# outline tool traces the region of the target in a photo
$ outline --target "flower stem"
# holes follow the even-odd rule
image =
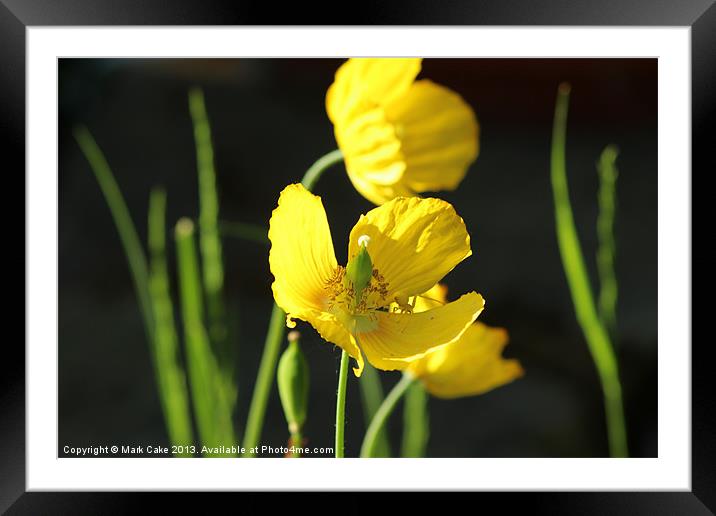
[[[337,150],[332,151],[318,159],[305,173],[301,183],[307,190],[312,191],[315,185],[325,170],[336,164],[337,164],[343,161],[343,157],[342,153],[338,148]]]
[[[384,395],[379,374],[377,370],[367,362],[363,370],[359,383],[363,405],[363,412],[367,431],[368,426],[384,400]],[[378,442],[376,448],[376,457],[391,457],[391,452],[387,432],[379,431]]]
[[[598,315],[576,229],[569,197],[566,170],[565,148],[567,115],[569,100],[569,86],[563,83],[559,88],[555,110],[551,156],[551,178],[554,197],[556,226],[559,248],[577,319],[584,334],[601,382],[604,400],[610,453],[612,457],[628,457],[626,429],[617,359],[607,330]]]
[[[273,309],[265,341],[263,353],[250,405],[242,447],[245,449],[243,457],[255,457],[255,449],[259,444],[269,396],[273,385],[278,358],[285,331],[285,312],[274,303]],[[323,173],[332,166],[343,160],[340,150],[335,150],[320,158],[307,170],[301,182],[307,190],[311,190]]]
[[[416,379],[410,374],[403,374],[402,378],[388,394],[380,407],[376,413],[367,430],[362,444],[360,456],[364,458],[373,457],[378,440],[377,438],[393,411],[398,402]]]
[[[290,437],[290,447],[298,448],[302,448],[303,441],[303,437],[301,429],[297,429],[292,431]],[[297,451],[293,451],[295,452],[289,454],[288,457],[293,458],[301,458],[301,453]]]
[[[349,354],[343,349],[341,356],[341,361],[338,379],[336,411],[335,446],[335,458],[344,458],[344,439],[345,417],[345,408],[347,380],[350,358]]]
[[[429,396],[422,383],[415,381],[407,391],[405,398],[403,412],[403,433],[401,453],[402,457],[425,457],[429,436],[430,423],[428,409]]]
[[[252,457],[256,454],[253,448],[257,447],[260,439],[267,403],[274,377],[280,349],[280,344],[283,338],[286,314],[278,306],[274,304],[265,341],[264,349],[259,368],[246,425],[243,444],[243,457]]]

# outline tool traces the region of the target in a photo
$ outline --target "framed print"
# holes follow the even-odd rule
[[[262,14],[231,14],[186,3],[183,13],[130,9],[113,19],[112,10],[40,9],[8,3],[1,7],[6,154],[25,170],[26,345],[5,375],[6,424],[3,509],[33,513],[73,492],[87,504],[135,507],[126,493],[87,496],[80,491],[559,491],[559,500],[533,493],[533,506],[551,512],[601,506],[663,508],[696,513],[712,508],[713,417],[708,411],[706,360],[691,339],[691,171],[713,161],[704,132],[712,122],[716,8],[705,2],[667,10],[592,8],[546,9],[528,23],[503,6],[428,8],[405,18],[392,14],[354,26],[282,25]]]

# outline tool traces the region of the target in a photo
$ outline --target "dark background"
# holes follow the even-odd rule
[[[607,446],[599,382],[573,311],[557,248],[549,176],[549,149],[554,98],[559,81],[572,82],[567,159],[573,206],[583,246],[595,287],[596,158],[608,142],[620,145],[617,229],[617,272],[620,283],[617,347],[622,369],[630,449],[633,456],[657,456],[656,324],[657,320],[657,114],[656,60],[479,60],[425,60],[422,75],[459,92],[475,109],[481,128],[481,153],[458,191],[439,194],[454,204],[471,232],[474,255],[445,277],[453,296],[475,289],[488,300],[481,321],[508,328],[512,339],[505,354],[521,359],[527,374],[523,379],[482,396],[450,401],[432,399],[429,456],[606,456]],[[86,123],[108,158],[143,239],[145,233],[149,188],[160,183],[168,190],[168,222],[197,214],[196,172],[192,128],[187,106],[187,88],[203,85],[214,136],[222,219],[266,225],[279,193],[286,184],[297,181],[316,158],[336,147],[324,107],[324,95],[340,60],[61,60],[59,68],[60,122],[59,197],[59,444],[72,446],[167,443],[144,333],[124,254],[107,207],[91,171],[71,137],[72,124]],[[240,386],[236,421],[243,426],[272,302],[266,248],[250,242],[224,239],[227,296],[238,335]],[[311,402],[306,430],[310,446],[332,446],[338,351],[302,324],[312,375]],[[326,205],[339,261],[344,260],[347,235],[359,214],[373,207],[353,190],[341,166],[326,173],[316,189]],[[349,377],[346,437],[347,456],[357,455],[364,428],[357,381]],[[274,389],[267,415],[263,444],[279,445],[286,442],[285,422]],[[396,448],[401,427],[398,413],[391,420]],[[387,388],[399,378],[396,372],[382,374]]]

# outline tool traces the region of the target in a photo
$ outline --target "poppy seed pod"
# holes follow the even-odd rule
[[[306,420],[309,390],[309,372],[308,365],[299,343],[300,334],[296,331],[291,331],[288,336],[289,344],[280,359],[277,372],[277,380],[280,397],[286,419],[291,433],[298,432]]]
[[[349,283],[349,288],[352,287],[354,291],[354,299],[357,300],[361,299],[363,290],[367,287],[371,280],[373,269],[372,261],[368,252],[367,247],[370,240],[367,236],[359,237],[359,251],[347,264],[345,278]]]

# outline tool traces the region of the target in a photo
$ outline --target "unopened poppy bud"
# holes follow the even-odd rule
[[[371,239],[367,235],[363,235],[358,238],[359,251],[348,263],[346,267],[346,278],[351,284],[354,290],[354,299],[357,301],[361,299],[362,292],[368,285],[372,277],[373,265],[367,249]]]
[[[288,335],[289,344],[280,359],[277,372],[277,380],[280,397],[286,419],[291,433],[298,432],[306,420],[309,390],[309,372],[308,365],[299,343],[300,335],[298,331],[291,331]]]

